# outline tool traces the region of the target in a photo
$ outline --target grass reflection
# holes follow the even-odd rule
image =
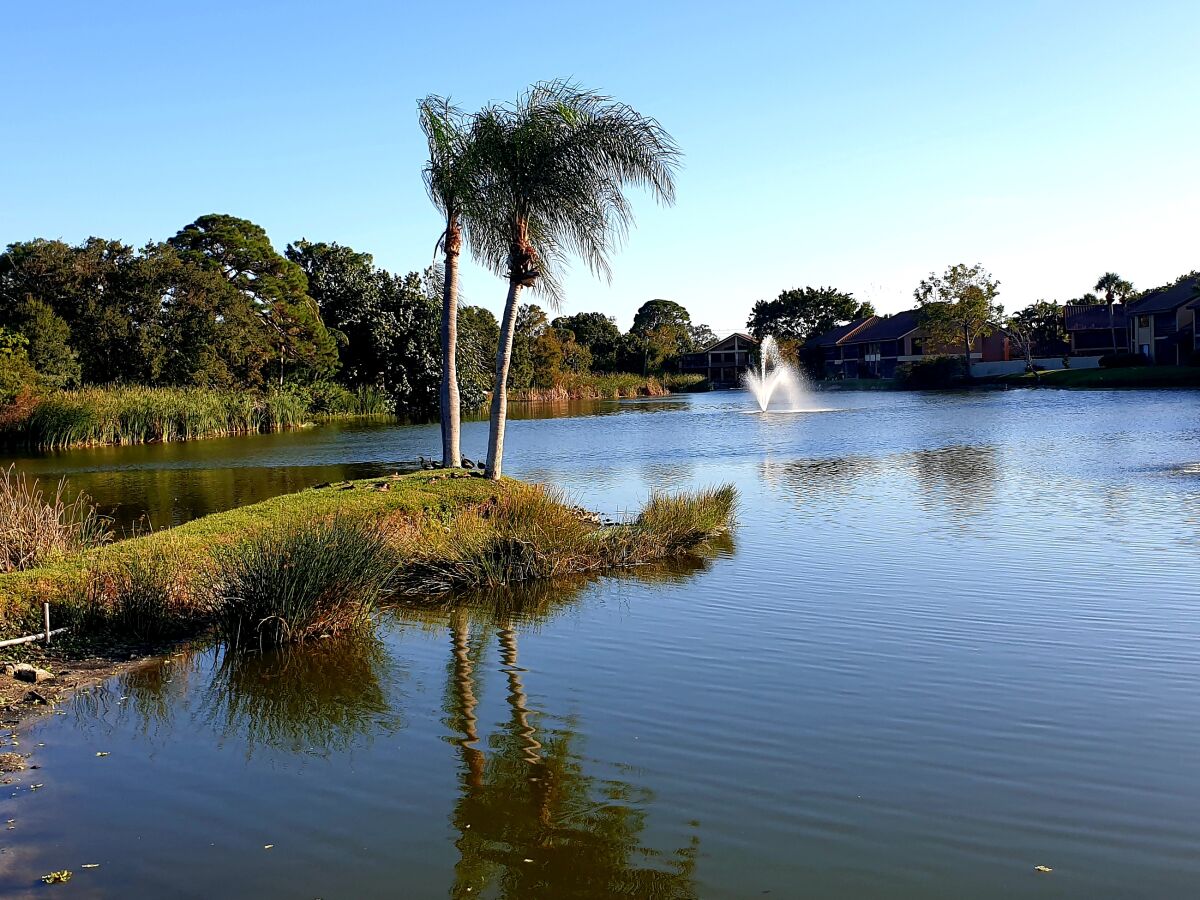
[[[374,635],[352,634],[303,646],[255,654],[224,654],[204,694],[205,718],[223,738],[244,741],[248,757],[259,747],[326,754],[349,749],[357,739],[393,732],[404,724],[400,713],[392,708],[386,687],[394,679],[396,663]]]

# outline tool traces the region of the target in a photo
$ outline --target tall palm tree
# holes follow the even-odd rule
[[[647,187],[660,203],[674,203],[674,175],[681,154],[675,142],[656,120],[639,114],[629,106],[561,80],[535,83],[513,103],[488,105],[474,117],[471,140],[479,155],[490,227],[478,229],[479,242],[471,248],[483,263],[509,280],[498,348],[490,421],[487,472],[493,480],[501,477],[507,402],[507,386],[520,292],[525,288],[539,289],[556,305],[561,296],[559,272],[567,251],[582,257],[594,273],[610,278],[609,255],[627,234],[633,214],[624,192],[628,186]]]
[[[1112,340],[1114,353],[1118,351],[1114,318],[1114,304],[1125,300],[1134,292],[1132,283],[1120,277],[1117,273],[1107,272],[1099,278],[1093,289],[1103,295],[1108,308],[1110,324],[1110,339]]]
[[[457,468],[461,463],[460,438],[461,418],[456,359],[458,294],[458,268],[465,230],[469,232],[474,222],[479,198],[477,172],[473,166],[468,123],[462,112],[446,98],[431,94],[418,103],[419,122],[428,140],[429,157],[422,173],[431,200],[444,217],[445,225],[436,247],[444,253],[444,274],[442,280],[443,303],[440,332],[442,367],[439,402],[443,458],[443,465]]]

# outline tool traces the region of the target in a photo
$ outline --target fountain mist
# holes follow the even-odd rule
[[[778,411],[798,411],[812,408],[810,392],[805,377],[782,358],[777,343],[771,335],[761,341],[759,371],[747,370],[742,382],[755,398],[761,411],[767,411],[773,401]]]

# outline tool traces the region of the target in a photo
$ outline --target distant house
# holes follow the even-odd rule
[[[1069,352],[1071,356],[1102,356],[1118,352],[1127,352],[1129,348],[1129,332],[1127,327],[1126,308],[1118,303],[1110,307],[1106,304],[1067,304],[1064,308],[1064,326],[1068,336]]]
[[[1197,311],[1200,307],[1197,301],[1197,289],[1200,284],[1200,275],[1181,279],[1173,285],[1145,293],[1135,301],[1129,304],[1126,315],[1129,346],[1146,357],[1151,363],[1159,365],[1177,365],[1187,363],[1197,348]]]
[[[878,319],[875,315],[857,319],[835,328],[806,342],[801,352],[810,369],[822,373],[823,377],[846,378],[858,377],[858,348],[848,351],[844,346],[854,335]]]
[[[841,326],[810,340],[804,347],[810,358],[828,378],[894,378],[900,364],[917,362],[932,356],[959,355],[961,348],[928,346],[920,325],[919,309],[912,309],[884,317],[874,316]],[[972,362],[1005,361],[1010,359],[1009,341],[1002,331],[997,331],[989,337],[975,339],[971,354]]]
[[[738,387],[742,376],[751,364],[750,355],[760,344],[755,338],[743,333],[735,333],[698,352],[684,354],[680,361],[680,369],[683,374],[703,374],[712,388]]]

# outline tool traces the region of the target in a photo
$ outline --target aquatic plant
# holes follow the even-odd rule
[[[334,384],[334,390],[312,394],[294,389],[274,389],[264,393],[192,387],[181,388],[126,386],[54,392],[39,399],[20,416],[11,415],[5,420],[4,435],[10,441],[46,450],[87,445],[136,444],[199,439],[212,436],[277,431],[302,427],[318,416],[375,415],[387,413],[387,399],[377,388],[365,387],[354,393]]]
[[[230,546],[219,548],[215,556],[213,599],[218,630],[232,648],[272,646],[303,641],[312,637],[355,629],[369,623],[371,610],[386,589],[396,566],[396,555],[383,530],[375,523],[338,516],[330,520],[300,521],[271,527]]]
[[[100,515],[84,494],[79,494],[71,501],[67,502],[65,481],[60,481],[52,498],[45,498],[37,479],[30,480],[12,465],[0,473],[0,573],[34,568],[54,557],[73,553],[105,543],[112,537],[108,519]]]

